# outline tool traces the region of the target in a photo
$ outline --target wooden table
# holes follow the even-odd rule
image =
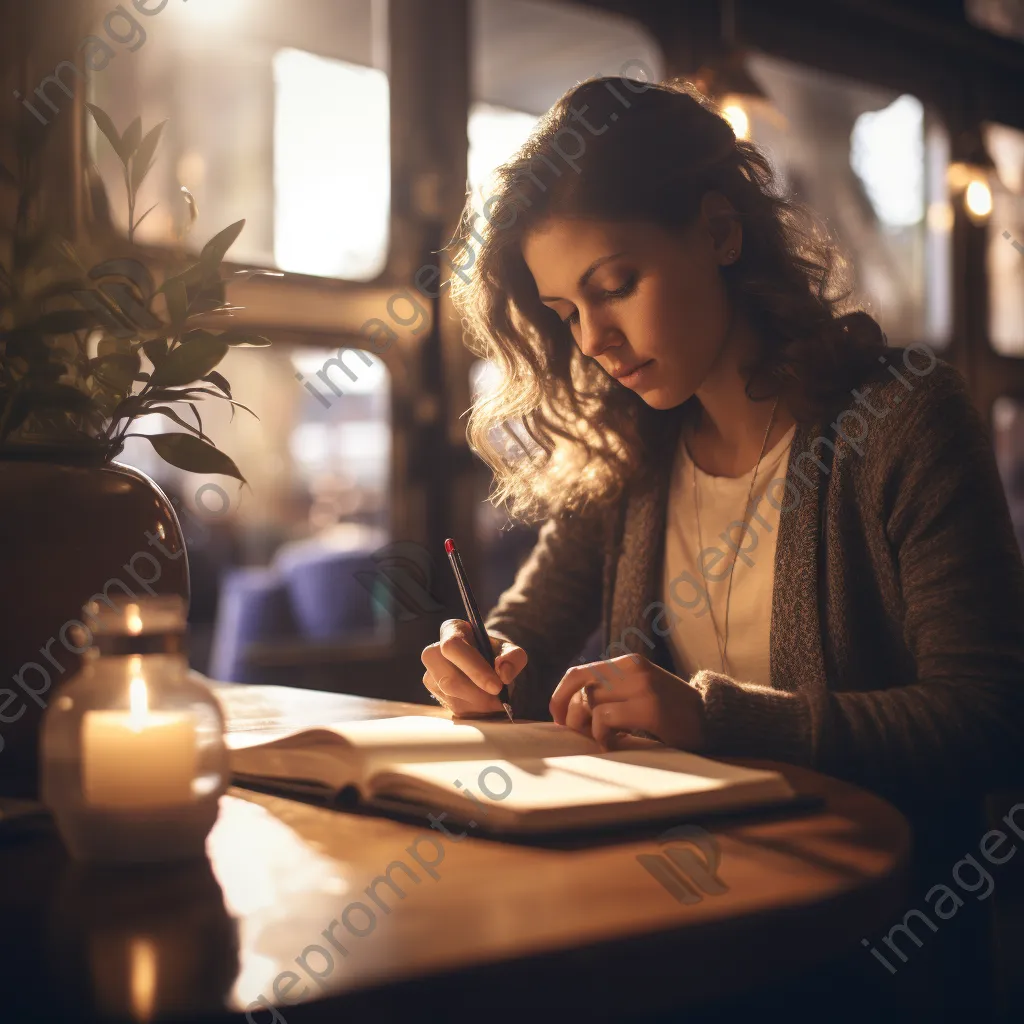
[[[814,811],[704,821],[721,850],[718,876],[726,891],[680,903],[635,858],[656,851],[665,823],[613,837],[513,844],[474,837],[450,840],[428,826],[335,811],[239,788],[230,790],[208,843],[208,863],[168,869],[90,871],[68,860],[55,836],[31,837],[0,847],[0,981],[4,995],[0,1019],[126,1019],[216,1020],[251,1011],[250,1021],[344,1020],[365,1009],[374,1021],[440,1019],[465,1010],[492,1020],[543,1011],[606,1020],[619,1013],[686,1007],[809,966],[887,930],[906,908],[904,885],[909,849],[909,825],[892,806],[872,794],[805,770],[777,765],[800,791],[820,795],[825,803]],[[446,715],[440,708],[293,689],[225,684],[217,687],[232,729],[270,729],[288,724],[412,714]],[[390,867],[403,896],[378,881],[373,902],[365,890]],[[276,1014],[251,1004],[261,998],[280,1007]]]

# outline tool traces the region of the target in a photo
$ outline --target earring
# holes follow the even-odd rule
[[[730,249],[727,255],[728,262],[731,262],[735,260],[737,254],[735,249]]]

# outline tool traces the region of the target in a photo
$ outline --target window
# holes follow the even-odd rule
[[[475,0],[472,9],[472,99],[468,128],[470,146],[468,179],[473,190],[484,189],[488,173],[511,155],[524,142],[541,115],[575,83],[595,76],[614,75],[657,82],[665,75],[661,50],[645,29],[624,17],[570,4],[553,5],[539,0]]]
[[[468,179],[470,187],[475,191],[486,187],[487,178],[491,171],[511,157],[526,140],[539,119],[531,114],[490,104],[477,102],[471,106],[468,124]]]
[[[993,407],[992,424],[996,456],[1019,546],[1024,553],[1024,402],[1004,397],[996,400]]]
[[[387,505],[391,459],[390,382],[383,360],[365,351],[350,349],[337,352],[303,348],[289,350],[294,372],[304,378],[289,443],[296,480],[303,492],[310,494],[309,526],[315,531],[327,529],[342,521],[357,522],[379,530],[382,538],[389,527]]]
[[[993,349],[1005,355],[1024,356],[1024,132],[1000,125],[988,124],[983,126],[986,145],[997,167],[997,174],[990,175],[993,207],[988,226],[987,267],[989,282],[989,333]]]
[[[159,15],[144,20],[145,42],[119,56],[90,80],[90,99],[106,110],[121,131],[138,115],[146,129],[168,118],[153,167],[139,197],[144,208],[159,203],[136,232],[139,242],[171,247],[183,240],[195,249],[226,224],[245,218],[246,227],[230,254],[237,261],[314,275],[368,281],[382,273],[387,259],[390,197],[389,95],[386,61],[385,0],[295,0],[287,5],[261,0],[206,0],[202,3],[168,5]],[[91,150],[108,189],[114,222],[126,232],[128,215],[117,156],[91,125]],[[194,195],[200,219],[192,227],[182,185]]]
[[[754,106],[747,113],[750,137],[770,154],[787,191],[823,217],[851,260],[855,294],[896,344],[925,340],[939,347],[947,342],[951,326],[951,239],[952,213],[946,192],[947,138],[944,129],[916,98],[758,55],[748,57],[748,67],[771,99],[772,110]]]
[[[237,465],[249,486],[226,477],[189,474],[162,461],[145,438],[129,438],[118,461],[139,467],[162,487],[177,510],[188,551],[192,588],[189,622],[191,666],[228,681],[277,681],[290,663],[293,686],[302,647],[315,643],[345,644],[369,636],[382,645],[391,642],[395,609],[391,593],[381,590],[376,553],[386,549],[390,536],[391,409],[390,379],[382,361],[368,351],[275,347],[231,350],[218,368],[231,383],[234,396],[258,414],[258,418],[214,399],[197,403],[205,432]],[[179,429],[164,417],[152,415],[134,421],[132,434],[161,433]],[[178,412],[188,419],[191,411],[179,405]]]

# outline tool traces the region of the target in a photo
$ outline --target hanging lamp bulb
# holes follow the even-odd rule
[[[748,52],[736,44],[734,0],[721,0],[721,29],[722,51],[696,71],[692,79],[697,88],[718,106],[722,114],[730,123],[738,139],[750,139],[753,115],[765,119],[783,130],[789,123],[777,109],[766,92],[747,67]]]
[[[947,171],[947,182],[951,192],[960,195],[965,209],[972,222],[979,224],[986,222],[993,209],[992,181],[998,178],[996,165],[988,150],[979,129],[970,129],[958,136],[956,149],[957,157],[950,164]]]

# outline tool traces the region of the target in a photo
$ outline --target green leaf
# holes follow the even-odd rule
[[[151,381],[152,386],[167,387],[178,387],[187,385],[201,379],[213,370],[224,357],[229,347],[218,340],[199,339],[174,348],[155,369]]]
[[[147,301],[153,296],[155,289],[155,283],[151,273],[147,267],[138,260],[125,258],[107,260],[96,265],[89,270],[88,275],[91,279],[96,280],[107,277],[123,277],[130,281],[138,288],[143,301]]]
[[[73,293],[75,299],[88,311],[96,317],[96,326],[102,326],[118,337],[132,337],[136,332],[133,326],[102,292],[97,289],[83,289]]]
[[[178,388],[156,386],[147,391],[146,398],[153,401],[172,402],[192,400],[201,401],[203,395],[210,395],[215,397],[222,398],[220,393],[209,388],[198,387]]]
[[[114,406],[109,415],[112,422],[115,422],[123,418],[130,418],[135,416],[149,398],[149,396],[132,395],[127,395]]]
[[[217,279],[207,279],[197,285],[186,288],[189,298],[188,304],[191,315],[197,315],[207,312],[218,310],[227,305],[225,282],[218,277]]]
[[[267,347],[272,344],[269,338],[242,330],[236,329],[221,333],[219,337],[222,342],[232,347]]]
[[[5,355],[7,359],[20,358],[30,363],[45,362],[49,357],[49,350],[42,335],[33,328],[16,328],[5,332],[0,332],[0,341],[5,347]]]
[[[120,154],[122,161],[126,166],[139,147],[142,135],[141,117],[136,117],[130,124],[124,133],[121,139],[121,149]]]
[[[186,421],[172,408],[168,406],[148,406],[140,411],[137,415],[140,416],[151,414],[161,414],[167,417],[186,429],[193,434],[212,442],[201,429],[201,421],[199,429]]]
[[[185,323],[188,314],[186,290],[182,283],[172,282],[166,289],[165,294],[168,313],[173,326],[179,327]]]
[[[161,122],[148,132],[138,145],[133,157],[130,180],[133,192],[138,190],[152,165],[157,147],[166,121]]]
[[[56,383],[59,379],[67,370],[66,365],[62,362],[45,362],[33,368],[31,376],[34,382]]]
[[[168,349],[167,338],[158,338],[144,342],[141,347],[146,356],[147,356],[155,367],[166,357]]]
[[[81,278],[72,278],[53,281],[26,297],[34,305],[39,306],[51,299],[59,297],[73,295],[78,290],[88,287],[88,282]]]
[[[53,241],[53,248],[60,254],[63,259],[77,267],[81,270],[85,270],[82,262],[75,248],[69,240],[59,237]]]
[[[195,341],[214,342],[222,342],[220,335],[203,328],[193,328],[186,332],[182,337],[182,343],[189,343]]]
[[[220,264],[229,249],[241,232],[245,224],[245,218],[224,229],[208,241],[201,251],[199,259],[201,263],[208,266]]]
[[[0,442],[21,425],[29,415],[58,411],[82,414],[92,411],[93,403],[88,395],[67,384],[47,383],[33,387],[24,388],[16,392],[5,414],[5,418],[0,430]]]
[[[157,294],[162,292],[166,293],[169,288],[179,285],[183,287],[203,281],[208,278],[216,276],[218,272],[216,267],[212,268],[197,262],[178,275],[167,278],[157,290]]]
[[[86,102],[86,106],[92,115],[99,129],[108,140],[118,157],[126,164],[126,159],[122,155],[121,137],[108,114],[98,106]]]
[[[222,390],[229,399],[232,397],[229,381],[219,373],[214,371],[202,378],[205,381],[214,385]]]
[[[12,433],[20,427],[30,414],[32,410],[27,390],[23,390],[15,393],[5,407],[5,411],[0,421],[0,445]]]
[[[33,329],[45,335],[59,335],[92,328],[98,325],[98,318],[93,312],[86,310],[57,310],[45,314],[32,325]]]
[[[132,287],[122,282],[108,282],[99,289],[113,302],[121,313],[134,327],[149,331],[167,328],[165,324],[153,314],[145,304],[140,301]]]
[[[233,411],[235,407],[243,409],[258,420],[259,418],[253,411],[243,404],[231,399],[224,399],[232,405],[232,420],[233,418]]]
[[[136,221],[134,226],[136,231],[142,223],[146,218],[160,203],[155,203],[142,214]]]
[[[98,357],[90,362],[90,372],[100,380],[103,384],[108,386],[119,394],[124,393],[130,390],[140,364],[138,353],[134,352],[129,354],[121,353],[115,353]]]
[[[170,433],[154,435],[129,435],[147,437],[159,456],[171,465],[190,472],[222,474],[246,482],[231,458],[213,446],[188,433]]]

